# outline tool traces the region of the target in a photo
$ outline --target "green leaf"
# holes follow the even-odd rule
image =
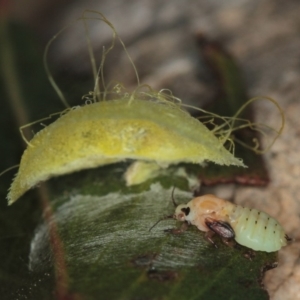
[[[203,233],[191,226],[188,230],[180,234],[174,234],[163,231],[180,225],[174,220],[162,221],[149,232],[150,227],[163,216],[172,214],[174,210],[170,197],[173,186],[180,186],[175,191],[176,202],[187,202],[191,197],[186,180],[170,174],[148,182],[134,188],[126,188],[121,176],[128,164],[117,164],[51,180],[48,189],[50,193],[44,194],[44,219],[38,227],[31,242],[29,265],[33,278],[42,278],[41,282],[29,281],[30,290],[24,290],[23,296],[30,292],[34,300],[44,296],[45,289],[61,297],[96,299],[101,295],[101,299],[268,299],[267,292],[261,288],[260,280],[265,266],[273,265],[276,260],[276,253],[257,252],[252,260],[245,258],[249,249],[239,246],[231,249],[216,238],[217,248],[206,240]],[[48,279],[44,274],[51,274]]]

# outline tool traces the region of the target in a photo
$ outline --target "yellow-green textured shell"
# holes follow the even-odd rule
[[[11,186],[8,196],[9,205],[15,201],[29,189],[51,177],[128,159],[154,161],[161,165],[166,165],[187,162],[199,164],[207,160],[223,165],[232,165],[243,166],[242,162],[225,149],[218,139],[200,122],[184,111],[177,105],[171,103],[156,101],[134,100],[130,102],[124,99],[104,101],[91,104],[73,109],[37,133],[30,142],[21,159],[19,170]]]

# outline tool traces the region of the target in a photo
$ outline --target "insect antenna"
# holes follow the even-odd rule
[[[167,219],[173,219],[173,215],[168,215],[170,216],[166,216],[160,219],[156,222],[155,223],[152,227],[151,225],[151,229],[150,227],[149,232],[160,222]]]
[[[175,187],[174,185],[172,192],[171,197],[174,207],[177,207],[179,205],[175,202],[174,195]]]

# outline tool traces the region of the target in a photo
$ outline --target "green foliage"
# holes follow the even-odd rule
[[[51,293],[83,299],[98,299],[99,294],[104,299],[263,299],[268,299],[267,293],[261,287],[260,283],[263,267],[274,264],[277,254],[258,252],[253,259],[246,258],[249,249],[239,246],[231,249],[216,238],[217,248],[206,240],[203,233],[193,227],[180,234],[173,234],[164,230],[179,226],[175,220],[162,221],[149,232],[149,228],[162,216],[173,213],[174,209],[170,197],[173,185],[182,187],[175,190],[176,202],[186,202],[192,197],[191,192],[187,191],[187,184],[181,177],[167,176],[145,183],[143,187],[127,188],[119,175],[128,166],[119,164],[83,172],[51,180],[48,189],[52,191],[46,198],[45,217],[36,230],[31,242],[31,249],[29,263],[32,278],[44,278],[34,284],[29,280],[30,290],[23,289],[24,295],[30,292],[32,299],[39,299],[47,289]],[[52,274],[48,278],[43,274]]]

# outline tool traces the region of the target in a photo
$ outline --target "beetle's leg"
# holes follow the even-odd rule
[[[231,239],[225,238],[221,238],[223,243],[230,247],[232,247],[232,248],[236,246],[236,243],[234,239],[230,238]]]
[[[205,238],[211,243],[213,244],[215,248],[218,248],[216,244],[213,239],[213,237],[215,234],[215,232],[213,231],[207,231],[205,234]]]
[[[250,260],[251,262],[252,260],[253,259],[254,259],[256,255],[255,251],[254,251],[250,249],[244,254],[244,257]]]
[[[173,234],[180,234],[187,230],[187,229],[189,225],[187,222],[184,222],[181,226],[180,228],[173,228],[164,230],[164,232],[167,232]]]

